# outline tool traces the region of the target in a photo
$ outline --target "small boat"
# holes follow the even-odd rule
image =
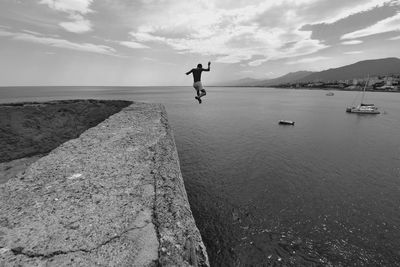
[[[363,102],[365,95],[365,90],[369,80],[369,76],[368,79],[364,87],[361,101],[359,105],[357,106],[348,107],[346,108],[346,112],[350,113],[365,114],[380,114],[380,112],[377,107],[373,104],[367,104],[363,103]]]
[[[279,124],[288,125],[293,125],[296,123],[293,121],[285,120],[281,120],[280,119]]]
[[[333,96],[335,94],[333,92],[329,92],[325,95],[328,96]]]

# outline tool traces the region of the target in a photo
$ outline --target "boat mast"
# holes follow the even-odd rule
[[[367,81],[364,87],[361,101],[361,104],[363,104],[364,99],[365,95],[365,91],[367,86],[369,82],[369,74],[367,80]]]

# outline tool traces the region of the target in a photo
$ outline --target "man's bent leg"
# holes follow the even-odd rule
[[[202,92],[200,94],[199,97],[202,97],[206,95],[206,90],[204,89],[199,90]],[[199,94],[199,91],[198,92]]]
[[[200,90],[197,90],[196,88],[197,93],[197,97],[196,95],[195,99],[198,100],[199,104],[201,103],[200,94]]]

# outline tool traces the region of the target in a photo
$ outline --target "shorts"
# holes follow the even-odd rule
[[[193,83],[193,87],[194,87],[196,91],[200,91],[205,92],[205,90],[202,85],[201,81],[198,81]]]

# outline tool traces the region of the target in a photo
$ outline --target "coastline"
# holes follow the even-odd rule
[[[210,87],[223,87],[230,88],[228,87],[237,88],[262,88],[281,89],[300,90],[318,90],[337,91],[352,91],[356,92],[358,91],[362,91],[362,88],[356,90],[352,89],[341,89],[337,88],[317,87],[303,87],[293,88],[289,87],[269,86],[207,86]],[[400,91],[379,90],[371,90],[367,88],[366,91],[369,92],[381,92],[396,93],[400,93]]]

